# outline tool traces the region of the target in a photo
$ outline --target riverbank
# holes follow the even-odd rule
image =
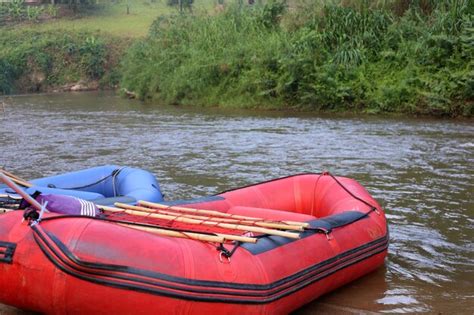
[[[122,55],[126,48],[133,40],[128,38],[116,37],[99,32],[51,31],[43,31],[16,29],[10,28],[5,32],[0,32],[0,94],[46,92],[78,91],[115,88],[119,82],[119,63]]]
[[[36,30],[21,28],[0,33],[0,93],[75,90],[106,88],[118,89],[128,96],[151,102],[182,105],[335,112],[396,113],[451,117],[472,117],[474,109],[474,26],[472,21],[473,5],[468,1],[459,0],[454,7],[447,1],[421,5],[402,6],[402,0],[362,5],[356,1],[326,2],[302,5],[300,1],[292,1],[289,9],[283,2],[273,1],[263,5],[218,7],[220,11],[202,11],[184,14],[172,14],[163,10],[151,25],[147,36],[128,37],[104,30],[94,31],[89,27],[58,32],[43,26]]]

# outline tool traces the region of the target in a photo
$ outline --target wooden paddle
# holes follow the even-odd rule
[[[0,168],[0,173],[1,173],[17,184],[22,185],[20,186],[28,187],[28,188],[33,186],[33,184],[9,172],[5,170]]]
[[[151,213],[143,210],[143,209],[147,210],[148,209],[138,206],[134,206],[128,205],[124,212],[131,215],[161,219],[170,221],[174,221],[198,225],[214,226],[232,230],[239,230],[264,234],[280,236],[295,239],[299,239],[300,237],[298,233],[289,232],[266,228],[236,224],[222,223],[213,221],[192,219],[174,215],[167,215],[155,213]]]
[[[148,227],[138,226],[130,224],[119,223],[117,224],[123,226],[137,230],[148,232],[161,235],[173,237],[190,239],[202,241],[221,243],[225,243],[225,238],[221,236],[210,235],[199,233],[187,232],[183,232],[168,230],[152,227]]]
[[[219,233],[213,233],[214,235],[225,238],[224,239],[224,240],[237,241],[248,243],[255,243],[257,242],[257,238],[229,234]],[[97,206],[104,211],[111,212],[123,212],[126,210],[119,208],[111,207],[107,206],[99,205]],[[205,235],[209,235],[207,234],[202,234]],[[194,232],[192,233],[196,233],[198,232]],[[199,233],[197,234],[201,234],[203,233]],[[159,228],[158,225],[157,228]]]
[[[219,222],[228,223],[232,223],[245,225],[265,227],[285,230],[302,231],[305,229],[299,225],[294,225],[284,224],[276,222],[275,223],[271,222],[254,221],[250,220],[241,220],[228,218],[212,217],[208,217],[199,215],[183,214],[176,211],[172,211],[156,210],[156,212],[163,214],[176,215],[180,215],[180,216],[194,219],[214,221]]]
[[[198,215],[183,214],[171,208],[171,211],[167,211],[155,209],[150,209],[142,207],[138,208],[130,208],[128,204],[120,203],[115,203],[115,206],[120,208],[146,212],[149,213],[157,213],[161,214],[178,216],[193,219],[211,221],[226,223],[230,223],[244,225],[257,226],[269,228],[288,230],[293,230],[302,231],[305,229],[299,225],[291,225],[282,223],[274,222],[266,222],[251,220],[240,220],[232,218],[225,218],[213,217]]]
[[[239,220],[248,220],[255,221],[277,223],[275,222],[266,220],[262,218],[253,217],[231,214],[213,210],[209,210],[190,208],[187,207],[171,206],[145,201],[140,200],[137,204],[156,209],[173,210],[183,212],[202,214],[207,214],[207,215],[238,219]],[[309,227],[309,223],[305,222],[291,221],[284,220],[286,221],[276,221],[279,223],[291,225],[296,225],[301,226],[305,228]]]

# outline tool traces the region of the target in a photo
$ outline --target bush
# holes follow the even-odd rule
[[[427,0],[414,2],[407,6],[400,1],[385,2],[333,1],[320,5],[313,3],[297,11],[285,12],[285,2],[271,1],[262,6],[244,7],[231,6],[225,13],[213,16],[176,16],[160,17],[153,23],[148,38],[137,43],[126,55],[122,64],[123,76],[121,80],[122,87],[136,92],[142,99],[153,98],[169,103],[178,104],[220,105],[246,107],[281,107],[324,110],[352,110],[372,112],[401,112],[440,115],[471,115],[473,99],[473,50],[474,36],[472,4],[464,0],[448,0],[437,2]]]
[[[7,32],[0,32],[0,93],[5,94],[13,92],[32,91],[42,90],[44,88],[72,83],[82,80],[101,80],[110,68],[108,62],[110,53],[104,40],[92,33],[54,32],[17,31],[11,30]]]

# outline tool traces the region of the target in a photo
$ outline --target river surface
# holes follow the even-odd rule
[[[128,165],[150,170],[157,176],[167,199],[192,198],[217,193],[227,189],[296,173],[328,170],[334,174],[355,178],[379,201],[386,211],[389,222],[391,241],[386,265],[377,271],[306,306],[296,313],[360,313],[377,312],[400,313],[474,313],[474,121],[320,115],[153,106],[119,98],[111,93],[90,93],[20,96],[13,97],[4,107],[0,106],[0,165],[24,178],[34,178],[106,164]]]

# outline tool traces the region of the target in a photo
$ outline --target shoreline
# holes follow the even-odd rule
[[[253,108],[243,107],[231,107],[219,105],[215,105],[209,106],[181,104],[177,105],[161,103],[159,101],[143,100],[129,96],[134,92],[124,91],[125,95],[121,95],[121,89],[117,87],[102,87],[88,88],[73,90],[66,88],[75,84],[67,84],[60,88],[53,88],[38,92],[22,92],[14,94],[0,95],[0,113],[5,112],[8,107],[11,103],[9,99],[16,98],[42,96],[56,96],[72,94],[89,93],[113,93],[121,98],[138,101],[148,105],[161,106],[173,106],[185,108],[192,108],[213,109],[233,111],[242,111],[254,113],[282,113],[291,115],[310,114],[323,117],[327,115],[343,118],[364,117],[380,117],[394,119],[432,120],[441,121],[474,121],[474,116],[442,116],[426,114],[413,114],[401,112],[379,112],[377,113],[351,110],[311,110],[300,108],[273,108],[257,107]]]

